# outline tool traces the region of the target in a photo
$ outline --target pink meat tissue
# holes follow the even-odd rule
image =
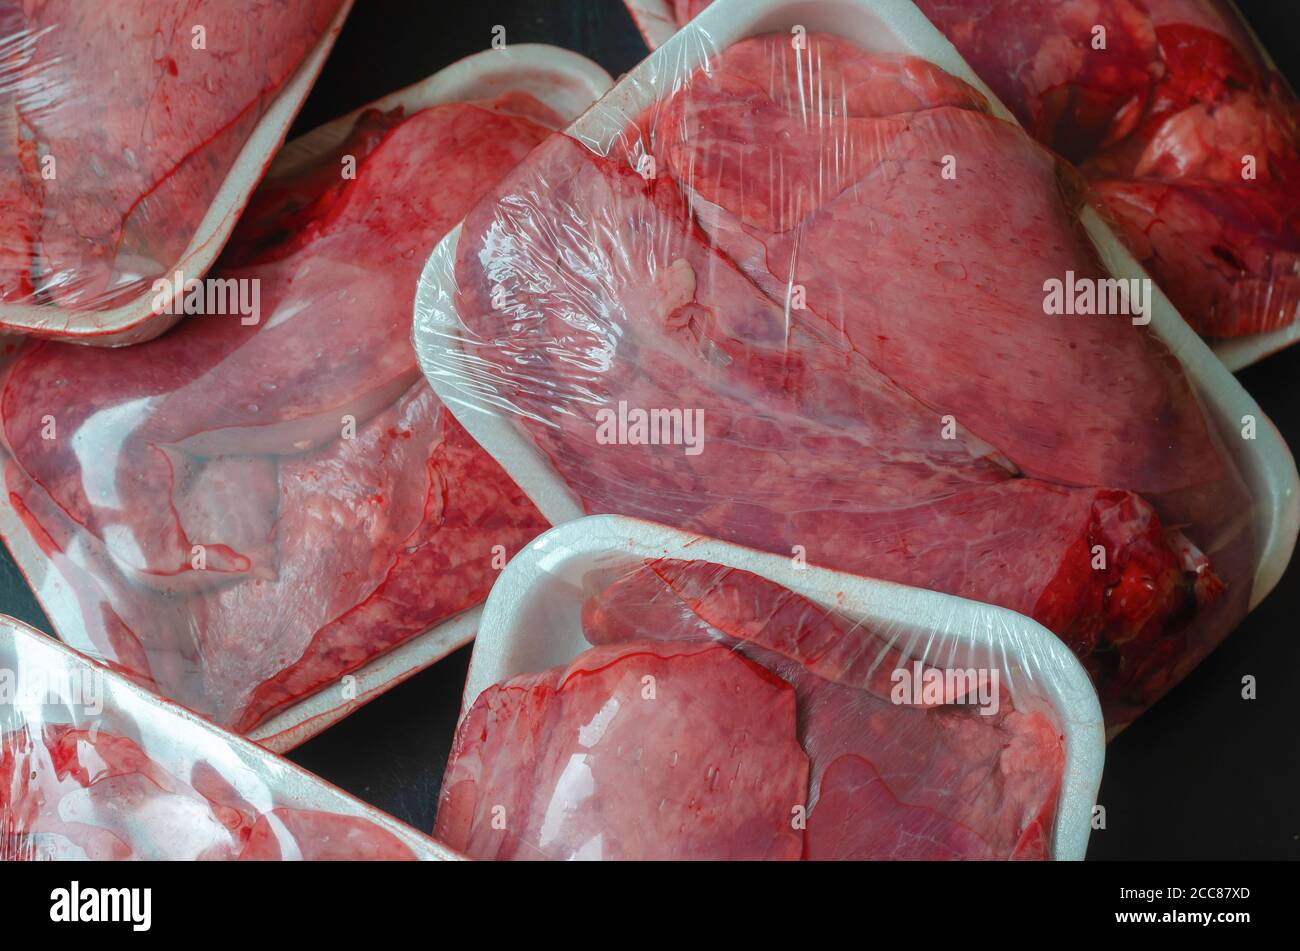
[[[361,806],[268,753],[215,728],[205,726],[8,617],[0,616],[0,862],[42,860],[239,860],[416,859],[414,844],[428,841],[393,822],[390,827]]]
[[[1078,220],[1084,187],[1062,162],[1013,124],[995,118],[977,91],[922,59],[867,52],[836,36],[759,35],[712,54],[706,68],[665,79],[661,99],[624,129],[606,155],[561,134],[544,143],[469,214],[444,280],[455,287],[454,312],[416,316],[441,339],[426,360],[476,407],[512,417],[587,512],[632,515],[841,570],[989,602],[1031,616],[1063,638],[1093,675],[1112,727],[1128,722],[1186,674],[1245,615],[1254,574],[1252,499],[1219,435],[1179,363],[1138,316],[1066,316],[1047,313],[1044,289],[1048,280],[1102,283],[1108,277]]]
[[[658,559],[627,573],[582,605],[583,635],[593,646],[564,667],[517,677],[482,691],[460,724],[445,777],[434,836],[478,859],[1047,859],[1065,760],[1061,735],[1047,705],[1020,680],[1021,693],[1012,701],[1013,674],[936,693],[897,694],[897,672],[910,668],[887,632],[850,620],[753,573],[698,561]]]
[[[916,0],[918,5],[1034,136],[1077,165],[1091,185],[1091,197],[1192,326],[1207,338],[1233,338],[1275,330],[1300,318],[1300,100],[1262,55],[1257,44],[1227,0]],[[675,0],[674,15],[683,24],[707,7],[711,0]]]
[[[412,849],[387,830],[365,818],[273,805],[259,807],[243,798],[221,773],[203,760],[190,761],[188,777],[179,777],[154,761],[135,740],[100,729],[87,730],[63,724],[48,724],[0,734],[0,860],[156,860],[414,860]]]
[[[44,601],[49,617],[68,642],[219,723],[247,732],[267,717],[441,621],[481,602],[506,559],[547,525],[532,504],[445,410],[419,373],[410,341],[410,314],[423,259],[444,233],[560,120],[530,96],[509,93],[494,103],[440,105],[414,114],[365,112],[338,150],[260,188],[216,270],[217,279],[257,291],[260,312],[193,315],[155,341],[113,352],[43,341],[21,348],[0,379],[7,497],[64,587]]]
[[[86,313],[86,320],[143,293],[178,265],[239,153],[263,115],[330,26],[342,5],[341,0],[202,0],[181,4],[168,0],[28,0],[21,2],[0,3],[0,182],[0,301],[6,304],[52,304]]]

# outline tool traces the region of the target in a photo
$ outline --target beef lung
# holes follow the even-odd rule
[[[518,677],[484,690],[461,722],[445,776],[434,836],[479,859],[692,859],[739,860],[799,858],[804,838],[792,819],[806,797],[808,763],[795,737],[795,692],[782,680],[724,647],[705,643],[679,644],[666,640],[599,647],[582,654],[566,667]]]
[[[1197,331],[1208,337],[1236,337],[1269,331],[1296,321],[1300,306],[1300,105],[1284,80],[1264,62],[1237,16],[1223,0],[917,0],[919,6],[1033,135],[1082,167],[1093,185],[1093,196],[1130,247]],[[711,0],[678,0],[673,11],[682,25],[699,13]],[[1257,158],[1257,178],[1242,179],[1244,156]],[[1098,26],[1105,28],[1105,49],[1094,48]]]
[[[101,4],[78,0],[41,0],[0,5],[0,108],[6,115],[0,147],[0,293],[5,301],[26,303],[53,300],[66,307],[103,310],[142,292],[179,261],[246,140],[274,98],[329,27],[342,0],[202,0],[181,4],[168,0],[118,0]],[[37,159],[54,159],[54,175]]]
[[[0,734],[0,860],[262,860],[415,859],[410,849],[386,830],[358,817],[246,802],[220,773],[206,762],[194,762],[188,778],[174,776],[153,760],[135,740],[108,732],[50,724],[37,731],[19,730]]]
[[[444,781],[435,835],[479,858],[645,858],[972,859],[1047,858],[1063,766],[1061,738],[1044,712],[1016,709],[1003,680],[980,699],[956,689],[895,702],[895,670],[910,668],[910,656],[880,632],[822,608],[759,576],[702,562],[658,560],[634,570],[587,602],[582,612],[583,633],[595,646],[566,667],[513,678],[483,691],[460,724]],[[938,629],[919,638],[943,655],[948,633]],[[976,699],[998,701],[992,716],[976,712]]]
[[[1081,165],[1124,239],[1198,331],[1210,337],[1234,337],[1271,330],[1294,321],[1300,311],[1300,105],[1282,78],[1263,62],[1232,10],[1219,0],[1092,0],[1088,3],[1041,0],[918,0],[918,4],[949,37],[972,65],[1036,136]],[[1106,49],[1093,48],[1094,27],[1106,27]],[[1243,157],[1256,158],[1257,176],[1243,178]]]
[[[437,622],[482,601],[495,576],[495,548],[510,554],[546,527],[536,508],[448,414],[419,374],[409,339],[412,301],[424,255],[476,199],[549,132],[544,125],[485,106],[456,104],[402,116],[367,115],[343,149],[361,159],[355,180],[340,179],[334,155],[256,200],[216,275],[260,286],[261,321],[246,325],[238,314],[196,315],[156,341],[111,354],[52,342],[28,347],[9,370],[0,399],[5,438],[13,454],[6,471],[11,497],[79,597],[90,649],[188,706],[242,730]],[[44,438],[45,417],[56,420],[56,437]]]
[[[996,603],[1034,616],[1066,639],[1098,676],[1112,722],[1123,722],[1155,699],[1212,648],[1244,612],[1253,576],[1250,499],[1177,362],[1149,330],[1122,317],[1053,317],[1044,311],[1044,281],[1106,276],[1077,220],[1082,191],[1050,154],[1012,126],[991,116],[977,93],[920,59],[872,55],[814,34],[802,54],[783,36],[758,37],[734,45],[626,131],[632,155],[606,158],[563,136],[546,143],[467,217],[457,259],[458,303],[474,377],[488,375],[588,511],[637,515],[780,553],[801,549],[811,562]],[[619,405],[703,411],[703,450],[600,440],[601,417]],[[956,179],[943,175],[944,156],[955,158]]]
[[[712,564],[661,559],[646,564],[588,602],[583,611],[584,633],[595,644],[615,644],[631,638],[667,638],[676,642],[724,644],[793,684],[799,702],[799,740],[811,763],[805,858],[819,859],[1047,858],[1063,767],[1061,737],[1044,711],[1018,709],[1008,688],[1016,676],[1000,668],[994,715],[977,712],[976,697],[948,691],[934,702],[894,695],[895,670],[911,671],[911,651],[955,663],[956,648],[950,632],[939,629],[898,645],[899,632],[881,631],[824,608],[755,574]]]

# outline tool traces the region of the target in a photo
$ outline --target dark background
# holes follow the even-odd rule
[[[1100,800],[1107,810],[1108,829],[1092,833],[1090,859],[1300,859],[1300,707],[1294,698],[1300,659],[1300,562],[1296,562],[1270,597],[1191,676],[1109,746]],[[620,0],[359,0],[294,130],[296,134],[421,79],[460,58],[488,47],[493,25],[505,25],[509,43],[548,42],[590,56],[616,77],[645,56],[644,46]],[[469,656],[468,647],[398,687],[291,754],[294,761],[422,830],[431,829],[442,770],[447,758]],[[1239,377],[1292,446],[1300,446],[1299,345],[1244,372]],[[1294,85],[1300,86],[1300,4],[1289,0],[1239,0],[1239,5]],[[0,560],[0,610],[49,632],[51,628],[6,552]],[[1257,677],[1259,700],[1240,700],[1241,678],[1247,673]]]

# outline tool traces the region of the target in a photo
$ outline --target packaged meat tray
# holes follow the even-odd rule
[[[419,272],[432,247],[515,162],[609,88],[609,76],[584,58],[549,47],[522,45],[479,54],[287,146],[246,211],[204,291],[223,284],[254,307],[191,315],[156,340],[114,352],[51,341],[31,341],[12,354],[0,374],[0,419],[6,487],[0,530],[61,639],[198,713],[283,752],[472,638],[480,604],[509,555],[548,526],[537,508],[444,408],[419,372],[409,334]]]
[[[917,4],[1035,137],[1075,163],[1091,185],[1093,200],[1128,247],[1164,289],[1193,328],[1206,337],[1230,369],[1237,370],[1297,341],[1300,331],[1300,101],[1230,0],[916,0]],[[628,0],[627,5],[652,50],[708,5],[710,0]]]
[[[11,618],[0,616],[0,860],[441,860],[461,857],[416,831],[248,741],[213,726]]]
[[[180,318],[186,281],[203,278],[215,261],[319,73],[351,7],[353,0],[295,0],[250,4],[242,0],[122,0],[95,4],[76,0],[43,0],[0,5],[0,310],[0,330],[104,346],[129,344],[156,337]]]
[[[598,515],[567,523],[541,536],[512,561],[489,597],[467,680],[461,719],[442,787],[435,838],[476,859],[1083,859],[1105,753],[1101,710],[1084,669],[1059,640],[1035,622],[1010,611],[918,589],[859,578],[633,519]]]
[[[630,515],[834,569],[991,603],[1033,617],[1071,646],[1095,680],[1110,727],[1120,729],[1186,675],[1276,583],[1292,554],[1298,525],[1296,464],[1274,428],[1084,200],[1084,185],[1066,164],[1028,136],[911,3],[720,1],[661,47],[566,132],[543,143],[449,234],[426,265],[417,297],[416,344],[424,371],[445,402],[555,524],[589,513]]]

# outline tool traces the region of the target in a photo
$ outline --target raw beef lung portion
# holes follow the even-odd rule
[[[636,515],[783,554],[799,546],[814,563],[991,602],[1030,614],[1064,637],[1096,674],[1112,723],[1126,722],[1206,655],[1244,613],[1253,577],[1250,498],[1177,362],[1149,330],[1122,317],[1053,317],[1044,312],[1044,281],[1106,276],[1077,220],[1082,191],[1046,150],[988,112],[974,91],[919,59],[874,56],[814,34],[802,55],[781,35],[738,42],[627,130],[628,161],[603,157],[562,136],[545,143],[468,216],[459,245],[456,273],[467,373],[492,385],[589,511]],[[702,440],[602,439],[602,425],[625,408],[682,410],[702,416]],[[830,64],[824,83],[799,57]],[[956,180],[941,174],[944,155],[956,158]]]
[[[237,313],[194,316],[158,340],[116,353],[45,342],[25,349],[7,373],[0,401],[5,439],[13,455],[5,470],[10,497],[79,597],[90,650],[198,711],[242,730],[399,643],[482,600],[495,577],[493,549],[513,552],[546,527],[535,507],[443,408],[419,374],[409,340],[412,299],[425,254],[479,196],[549,133],[545,126],[486,105],[453,104],[414,114],[366,115],[344,149],[360,159],[356,179],[339,179],[333,155],[294,181],[270,185],[265,207],[258,198],[217,275],[260,288],[261,320],[246,324]],[[56,438],[45,438],[47,416],[56,419]]]
[[[435,836],[477,858],[1046,859],[1064,763],[1061,738],[1044,712],[1017,710],[1002,680],[911,698],[895,698],[895,671],[911,669],[910,648],[753,574],[702,562],[658,560],[626,575],[583,605],[582,628],[593,647],[566,667],[516,677],[482,691],[460,724],[444,780]],[[943,654],[943,630],[916,638]]]
[[[792,819],[806,797],[808,763],[795,738],[795,696],[789,685],[757,665],[718,645],[664,641],[598,647],[581,654],[567,667],[519,677],[484,690],[461,722],[444,779],[435,836],[477,859],[796,859],[802,851],[802,836]]]
[[[943,630],[901,642],[822,607],[757,575],[708,563],[660,559],[628,575],[583,606],[583,629],[590,642],[609,645],[632,639],[665,638],[677,643],[723,643],[793,684],[799,701],[799,739],[811,762],[805,858],[977,859],[1047,857],[1064,762],[1060,736],[1044,712],[1018,710],[1012,701],[1006,672],[992,689],[998,706],[993,716],[978,712],[976,696],[947,692],[938,702],[904,702],[894,694],[895,670],[910,671],[912,650],[954,664]]]
[[[1293,322],[1300,311],[1300,105],[1282,78],[1266,65],[1230,7],[1215,0],[917,0],[919,5],[1034,134],[1081,166],[1123,238],[1198,331],[1209,337],[1232,337],[1268,331]],[[1093,48],[1093,29],[1107,27],[1106,49]],[[1243,175],[1245,156],[1255,158],[1255,177]]]
[[[266,860],[415,859],[410,849],[389,832],[362,818],[282,807],[261,810],[245,801],[208,763],[196,762],[188,780],[172,775],[156,763],[134,740],[104,731],[49,724],[34,734],[26,729],[0,734],[0,860]]]
[[[1294,322],[1300,312],[1300,105],[1283,78],[1267,66],[1234,12],[1221,0],[917,0],[918,5],[1032,134],[1082,168],[1093,185],[1093,196],[1131,250],[1156,278],[1187,320],[1206,337],[1237,337],[1269,331]],[[674,12],[680,25],[697,15],[709,2],[678,0]],[[1257,178],[1243,179],[1243,157],[1257,159]],[[1105,49],[1094,47],[1098,27],[1105,27]]]
[[[0,108],[4,113],[0,151],[0,296],[8,302],[31,303],[52,300],[66,307],[104,310],[142,292],[179,261],[246,140],[275,97],[330,26],[341,0],[199,0],[181,4],[168,0],[29,0],[20,4],[9,0],[0,6]],[[55,160],[53,176],[41,160]]]

